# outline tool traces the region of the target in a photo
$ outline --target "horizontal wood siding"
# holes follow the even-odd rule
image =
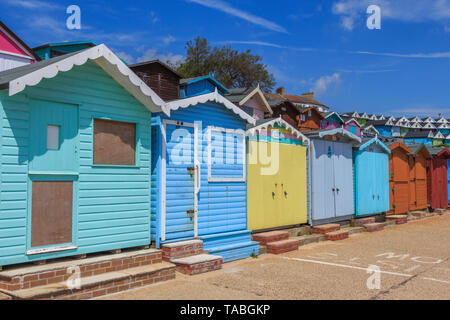
[[[46,79],[36,86],[27,88],[22,94],[9,98],[4,91],[1,96],[2,110],[2,149],[0,223],[0,265],[93,252],[145,245],[150,244],[150,149],[151,145],[150,134],[151,113],[93,62],[89,61],[84,66],[75,66],[71,71],[63,73],[52,79]],[[68,252],[63,252],[34,256],[26,256],[27,205],[29,120],[29,112],[28,101],[25,97],[36,99],[79,104],[79,130],[78,139],[79,169],[78,188],[77,237],[74,241],[79,249]],[[137,123],[137,166],[93,166],[93,118],[98,118]]]

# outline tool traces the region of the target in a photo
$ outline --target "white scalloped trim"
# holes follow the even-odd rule
[[[214,102],[224,105],[228,109],[238,115],[252,125],[256,125],[256,120],[241,109],[219,94],[216,87],[215,92],[183,99],[173,101],[166,104],[166,106],[169,111],[176,110],[180,108],[185,108],[199,104],[199,103]]]
[[[325,131],[319,132],[319,137],[322,138],[325,136],[329,135],[333,135],[340,134],[344,135],[356,141],[360,142],[362,141],[361,138],[342,128],[338,128],[334,129]]]
[[[247,135],[255,135],[257,130],[258,131],[264,129],[268,130],[269,127],[273,127],[275,123],[287,129],[291,130],[292,134],[298,138],[302,138],[302,142],[306,142],[308,145],[310,140],[298,130],[296,129],[283,119],[281,117],[274,119],[271,121],[266,122],[253,128],[247,130]]]
[[[97,46],[81,52],[37,70],[14,80],[9,83],[9,95],[12,96],[24,90],[28,86],[34,86],[40,83],[44,78],[49,79],[54,77],[60,72],[66,72],[71,70],[75,64],[78,66],[85,64],[88,60],[96,60],[100,58],[104,58],[112,65],[116,67],[109,70],[103,69],[108,73],[114,75],[118,75],[117,71],[127,79],[134,86],[140,89],[135,93],[126,88],[129,92],[145,105],[151,112],[158,112],[162,111],[169,115],[165,102],[150,88],[130,69],[108,48],[103,44]],[[146,99],[148,96],[151,100],[151,102]]]

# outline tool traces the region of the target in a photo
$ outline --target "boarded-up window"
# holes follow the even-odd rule
[[[99,165],[135,165],[136,125],[135,123],[130,123],[98,119],[94,119],[94,158],[93,163]]]
[[[31,247],[37,247],[72,243],[72,221],[73,181],[34,181],[32,184],[32,215],[31,238]]]

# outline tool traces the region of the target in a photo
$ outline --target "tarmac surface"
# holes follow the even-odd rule
[[[382,231],[371,233],[362,233],[351,235],[349,239],[335,242],[328,241],[311,244],[301,247],[296,251],[278,255],[261,255],[257,258],[251,258],[224,264],[221,270],[194,276],[188,276],[178,273],[175,280],[112,295],[101,297],[107,300],[244,300],[305,300],[328,299],[338,300],[353,299],[419,299],[450,300],[450,213],[411,222],[404,225],[387,227]]]

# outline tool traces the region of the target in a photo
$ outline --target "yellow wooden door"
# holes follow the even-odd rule
[[[249,141],[248,146],[248,169],[247,174],[248,180],[247,197],[248,229],[253,230],[267,229],[298,224],[302,224],[307,222],[307,189],[306,166],[306,147],[298,145],[273,142],[255,141]],[[272,164],[264,163],[259,156],[259,149],[263,147],[263,151],[268,153],[268,157],[274,161],[278,158],[277,170],[269,174],[267,169]],[[271,150],[277,150],[273,156]]]

